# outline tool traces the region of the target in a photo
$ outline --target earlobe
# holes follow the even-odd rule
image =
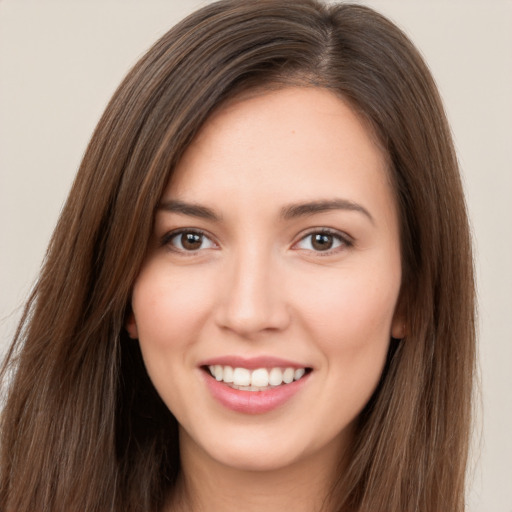
[[[125,328],[130,338],[134,339],[138,339],[138,332],[136,320],[133,312],[131,310],[130,312],[126,318],[125,324]]]
[[[396,306],[392,321],[391,328],[391,337],[394,339],[400,340],[406,337],[407,334],[406,317],[403,306],[402,297]]]
[[[391,337],[398,340],[405,338],[407,331],[406,327],[405,322],[401,317],[398,317],[393,319],[393,321],[391,331]]]

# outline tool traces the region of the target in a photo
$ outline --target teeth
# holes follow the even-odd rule
[[[282,372],[280,368],[272,368],[269,374],[269,383],[274,386],[278,386],[278,385],[282,384],[283,379],[282,376]]]
[[[294,375],[294,380],[298,380],[305,374],[305,370],[304,368],[300,368],[300,369],[295,370]]]
[[[267,370],[262,368],[253,371],[251,377],[251,385],[253,386],[264,387],[268,386],[269,382],[269,375]]]
[[[283,373],[283,383],[284,381],[287,385],[288,384],[294,381],[294,369],[292,368],[286,368]]]
[[[216,380],[221,381],[223,380],[223,367],[220,365],[215,365],[214,370],[214,375],[216,379]]]
[[[273,368],[269,369],[263,368],[256,369],[252,371],[246,368],[217,365],[213,365],[209,367],[211,375],[217,380],[229,384],[236,389],[242,389],[246,391],[258,391],[283,384],[288,384],[303,377],[306,372],[305,368],[301,368],[295,369],[290,367],[282,369],[280,368]]]
[[[233,383],[238,386],[250,386],[251,384],[251,373],[248,369],[242,368],[235,368],[233,371]]]
[[[229,366],[225,366],[223,370],[223,381],[226,383],[232,383],[233,381],[233,368]]]

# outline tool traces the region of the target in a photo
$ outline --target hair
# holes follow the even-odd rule
[[[335,93],[366,121],[385,151],[399,213],[403,273],[400,305],[406,319],[406,338],[391,341],[386,367],[378,387],[359,418],[349,465],[331,490],[335,511],[458,512],[464,510],[465,474],[468,452],[475,353],[475,302],[470,233],[458,166],[449,128],[435,83],[419,52],[395,25],[366,6],[346,4],[325,5],[313,0],[225,0],[205,6],[174,26],[140,59],[115,92],[92,137],[50,243],[40,276],[30,297],[2,370],[8,389],[1,421],[0,474],[0,509],[8,511],[160,511],[180,471],[177,422],[156,393],[145,370],[137,341],[129,338],[124,328],[133,284],[144,259],[153,226],[154,213],[175,166],[208,117],[227,100],[245,91],[288,86],[322,87]]]

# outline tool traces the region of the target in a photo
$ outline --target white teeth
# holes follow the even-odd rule
[[[217,381],[222,381],[223,379],[223,367],[220,365],[215,365],[214,370],[214,375]]]
[[[208,367],[213,377],[218,381],[222,381],[227,384],[236,389],[242,389],[245,391],[259,391],[284,384],[289,384],[302,378],[306,372],[306,368],[301,368],[295,369],[291,367],[283,368],[273,368],[269,369],[263,368],[252,370],[240,367],[234,368],[230,366],[213,365]]]
[[[268,372],[265,368],[261,368],[253,371],[251,377],[251,385],[253,386],[264,387],[268,386],[269,382],[269,376]]]
[[[272,368],[269,374],[269,383],[274,386],[277,386],[282,384],[283,378],[282,372],[280,368]]]
[[[233,368],[230,366],[224,366],[223,375],[223,381],[226,383],[232,383],[233,381]]]
[[[251,373],[248,369],[242,368],[235,368],[233,372],[233,383],[238,386],[250,386],[251,384]]]
[[[283,373],[283,383],[284,381],[287,385],[288,384],[294,381],[294,369],[292,368],[286,368]]]
[[[305,373],[305,369],[303,368],[298,368],[300,369],[296,369],[294,373],[294,380],[299,380]]]

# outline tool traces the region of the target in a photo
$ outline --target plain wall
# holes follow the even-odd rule
[[[109,98],[126,72],[152,43],[182,16],[205,2],[178,0],[101,1],[0,0],[0,350],[5,350],[13,333],[23,303],[35,279],[49,239],[91,133]],[[483,403],[476,426],[474,459],[475,464],[468,496],[469,512],[512,512],[512,247],[512,0],[439,0],[427,2],[416,0],[375,0],[363,2],[386,14],[407,32],[426,57],[440,88],[452,126],[463,174],[475,240],[480,310],[480,361]]]

